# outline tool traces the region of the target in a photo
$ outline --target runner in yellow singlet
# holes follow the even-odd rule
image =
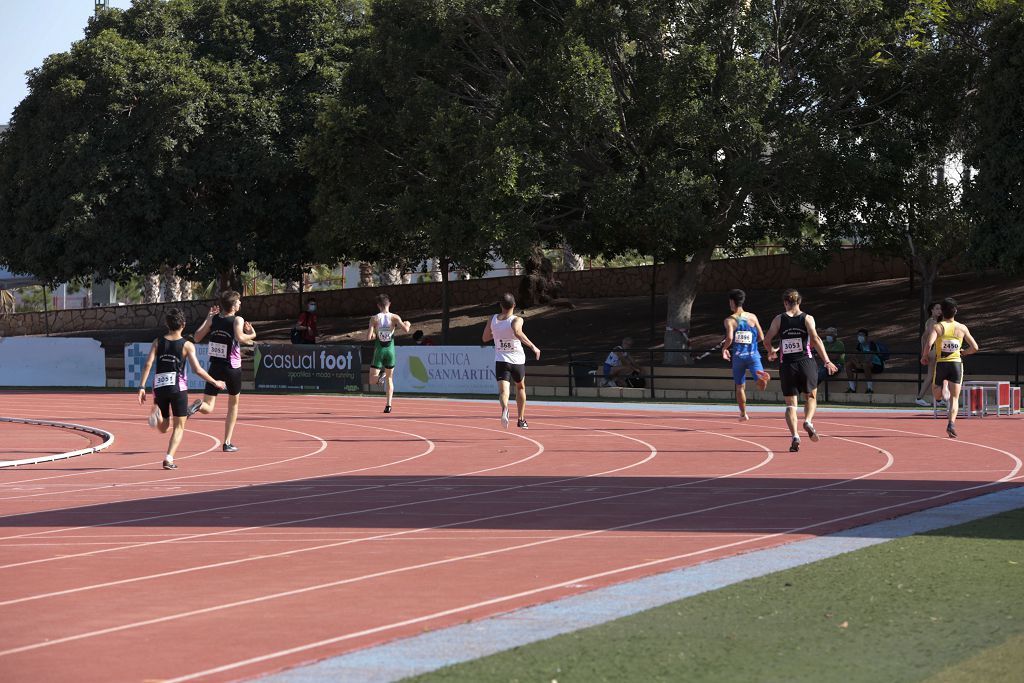
[[[978,352],[979,347],[967,327],[954,319],[959,309],[955,300],[948,298],[941,302],[942,312],[942,320],[934,324],[926,340],[921,359],[922,366],[930,363],[929,352],[934,347],[935,369],[933,384],[933,394],[937,402],[942,398],[943,383],[948,381],[950,396],[948,403],[948,421],[946,431],[950,438],[957,438],[955,423],[959,406],[959,397],[964,375],[962,357]]]

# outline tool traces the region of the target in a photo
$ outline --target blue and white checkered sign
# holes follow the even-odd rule
[[[141,385],[141,374],[151,347],[151,343],[131,343],[125,345],[124,357],[125,379],[125,386],[134,388]],[[187,363],[188,386],[189,390],[201,390],[205,388],[205,381],[195,374]],[[208,344],[195,344],[198,361],[204,369],[208,368]],[[146,386],[152,385],[152,369]]]

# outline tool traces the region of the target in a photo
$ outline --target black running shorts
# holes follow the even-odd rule
[[[171,414],[175,417],[187,417],[188,397],[187,392],[180,391],[176,393],[158,394],[154,394],[154,403],[160,410],[163,419],[167,419]]]
[[[242,372],[241,368],[231,368],[229,365],[220,363],[211,363],[208,372],[214,379],[225,381],[227,393],[232,396],[239,395],[241,391],[242,377]],[[219,395],[220,391],[216,386],[210,383],[206,383],[204,394],[208,396],[215,396]]]
[[[525,375],[525,364],[513,364],[502,361],[496,361],[495,366],[495,373],[497,381],[511,381],[517,383],[523,382]]]
[[[963,380],[963,366],[961,362],[937,362],[936,365],[934,379],[934,385],[938,387],[942,387],[944,380],[954,384],[962,384]]]
[[[813,358],[800,358],[799,360],[781,364],[780,369],[780,377],[783,396],[797,396],[802,393],[809,394],[817,389],[817,364]]]

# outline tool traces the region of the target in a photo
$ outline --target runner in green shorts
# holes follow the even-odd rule
[[[368,333],[368,340],[375,342],[370,374],[371,383],[386,384],[386,405],[383,413],[390,413],[394,389],[393,378],[393,372],[396,362],[394,339],[394,332],[399,329],[409,332],[412,323],[403,320],[396,314],[390,312],[390,297],[386,294],[380,294],[377,298],[378,314],[370,318]]]

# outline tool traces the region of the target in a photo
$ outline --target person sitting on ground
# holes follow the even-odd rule
[[[864,373],[867,394],[873,394],[873,377],[883,372],[885,368],[880,343],[871,339],[869,331],[865,329],[859,329],[857,336],[856,353],[851,355],[847,365],[848,389],[845,393],[857,393],[857,373]]]
[[[603,386],[607,387],[628,386],[627,379],[633,376],[640,378],[642,370],[629,353],[633,345],[633,340],[630,336],[622,340],[621,345],[614,347],[605,360],[603,366]]]
[[[846,361],[845,348],[845,344],[839,337],[837,328],[835,326],[823,329],[824,345],[829,357],[837,367],[837,372],[841,372]],[[819,384],[823,383],[829,375],[827,370],[823,365],[819,365],[818,380]]]
[[[315,344],[317,336],[317,304],[315,298],[311,297],[307,300],[306,310],[301,313],[292,333],[292,342],[295,344]]]
[[[435,344],[431,339],[425,336],[423,330],[417,330],[413,333],[412,338],[413,342],[417,345],[426,346],[434,346]]]

